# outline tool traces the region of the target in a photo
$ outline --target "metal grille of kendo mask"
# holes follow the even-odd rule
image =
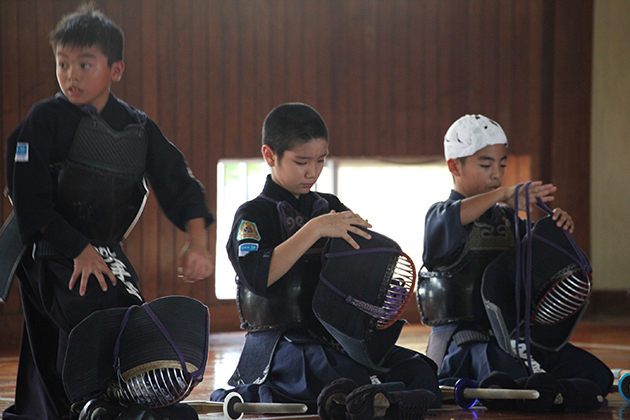
[[[189,395],[193,388],[197,385],[198,381],[193,380],[180,366],[176,368],[155,368],[139,374],[126,380],[120,374],[118,378],[118,387],[113,390],[114,396],[122,403],[126,405],[133,403],[139,403],[152,408],[164,407],[181,401]]]
[[[534,312],[533,320],[537,323],[543,325],[553,325],[566,319],[578,311],[585,303],[589,298],[592,288],[592,277],[589,272],[585,275],[581,275],[581,270],[577,265],[573,265],[559,274],[560,280],[555,283],[543,296],[539,301]]]
[[[381,306],[383,310],[377,319],[377,329],[381,329],[386,328],[393,324],[401,315],[408,304],[415,287],[416,279],[416,271],[414,263],[408,255],[403,252],[398,258],[391,272],[391,279],[388,285],[383,302]]]

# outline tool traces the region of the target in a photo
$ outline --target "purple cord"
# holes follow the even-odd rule
[[[385,309],[357,299],[351,296],[344,293],[327,280],[320,272],[320,279],[326,286],[345,300],[349,304],[356,307],[358,309],[374,318],[384,317],[387,313]]]
[[[526,233],[524,237],[525,243],[525,250],[521,249],[521,242],[519,229],[518,202],[519,191],[523,184],[518,184],[515,189],[514,208],[515,206],[515,222],[516,240],[515,244],[516,254],[515,300],[516,306],[516,350],[518,358],[530,375],[533,374],[531,366],[532,365],[530,347],[530,327],[529,322],[531,299],[531,215],[529,207],[529,189],[531,182],[529,182],[524,185],[526,205]],[[521,293],[521,288],[524,288],[525,296],[525,309],[524,330],[527,360],[528,364],[524,364],[519,354],[520,334],[520,315]]]
[[[530,336],[531,319],[532,281],[532,228],[530,202],[529,195],[531,181],[526,183],[524,188],[525,192],[526,215],[527,225],[526,223],[527,234],[525,262],[525,286],[524,284],[526,298],[525,303],[525,317],[524,321],[526,352],[530,374],[533,373],[531,368],[532,364]]]

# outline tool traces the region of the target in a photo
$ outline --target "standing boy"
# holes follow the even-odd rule
[[[426,301],[432,312],[423,316],[433,318],[433,327],[427,351],[440,367],[439,376],[441,384],[453,384],[459,377],[480,381],[494,371],[504,372],[515,379],[527,376],[524,365],[499,347],[494,336],[479,293],[484,270],[492,261],[518,241],[514,224],[516,210],[525,210],[525,188],[519,194],[519,209],[514,208],[516,186],[502,187],[507,157],[507,139],[501,127],[495,122],[482,115],[466,115],[455,122],[446,133],[444,146],[446,160],[454,181],[454,188],[446,201],[433,204],[426,216],[423,263],[429,271],[448,275],[442,288],[436,286],[432,292],[443,294],[455,279],[460,283],[458,294],[469,293],[462,299],[470,304],[465,310],[461,307],[455,308],[448,296],[439,296],[439,301],[444,303],[443,307],[430,306],[438,297],[419,294],[419,299]],[[604,364],[591,354],[570,344],[556,351],[549,351],[531,346],[536,372],[546,371],[557,378],[585,378],[597,384],[603,397],[608,394],[612,381],[612,374]],[[533,203],[539,198],[545,203],[552,201],[557,187],[537,181],[530,184],[529,197]],[[557,207],[551,217],[557,226],[572,233],[574,226],[571,216]],[[519,219],[519,232],[526,232],[525,220]]]
[[[208,256],[205,230],[215,219],[206,207],[203,187],[191,174],[183,156],[176,147],[165,138],[155,123],[143,113],[110,94],[111,83],[120,81],[124,71],[123,53],[124,45],[123,33],[116,25],[90,5],[82,5],[78,11],[63,17],[49,37],[56,60],[57,78],[61,91],[54,97],[37,103],[10,137],[7,144],[7,166],[8,188],[22,241],[28,247],[17,269],[24,311],[24,327],[19,364],[15,403],[3,413],[3,419],[60,419],[75,418],[61,380],[61,375],[68,335],[74,326],[96,310],[142,304],[144,300],[137,284],[138,278],[122,250],[121,243],[139,216],[148,193],[145,178],[150,182],[162,209],[176,226],[187,233],[180,269],[184,281],[195,281],[208,277],[214,269]]]
[[[322,248],[327,238],[342,238],[357,250],[359,246],[349,233],[368,239],[372,236],[362,228],[372,227],[367,221],[351,211],[333,195],[311,191],[323,169],[328,152],[328,130],[320,114],[308,105],[297,103],[279,105],[269,113],[264,122],[262,136],[262,154],[271,171],[261,194],[254,199],[240,206],[236,213],[227,247],[228,255],[237,274],[238,290],[237,302],[243,325],[248,332],[238,366],[229,383],[249,402],[299,402],[307,404],[312,413],[315,409],[317,398],[323,388],[337,379],[346,378],[358,385],[382,382],[402,382],[405,389],[427,389],[439,397],[435,364],[422,355],[411,350],[394,346],[386,354],[378,372],[363,365],[349,357],[315,317],[311,304],[322,267]],[[211,394],[212,400],[223,400],[230,390],[218,389]],[[441,397],[434,402],[439,407]]]

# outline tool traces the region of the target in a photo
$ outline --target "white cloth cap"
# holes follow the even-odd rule
[[[497,144],[503,144],[508,145],[507,138],[503,130],[499,124],[492,120],[480,114],[465,115],[453,123],[446,133],[444,143],[445,156],[446,160],[471,156],[479,150],[487,146]]]

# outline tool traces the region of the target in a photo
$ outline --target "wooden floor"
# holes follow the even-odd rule
[[[612,369],[630,370],[630,316],[625,319],[613,319],[581,321],[572,337],[571,342],[595,354]],[[485,419],[503,419],[507,420],[528,419],[630,419],[630,406],[615,389],[608,397],[604,408],[595,413],[581,414],[558,414],[538,415],[518,413],[490,412],[481,407],[470,410],[463,410],[454,405],[445,405],[442,409],[432,410],[428,418],[434,420]],[[227,380],[231,375],[237,363],[243,341],[243,333],[242,332],[211,334],[209,360],[204,381],[194,391],[188,400],[206,400],[213,389],[227,387]],[[3,354],[0,358],[0,412],[9,406],[13,401],[18,354]],[[430,328],[420,325],[408,325],[403,330],[398,344],[424,353]],[[285,416],[280,419],[317,419],[315,414],[310,416]],[[279,416],[246,415],[245,418],[279,419]],[[220,419],[223,414],[204,414],[201,419]]]

